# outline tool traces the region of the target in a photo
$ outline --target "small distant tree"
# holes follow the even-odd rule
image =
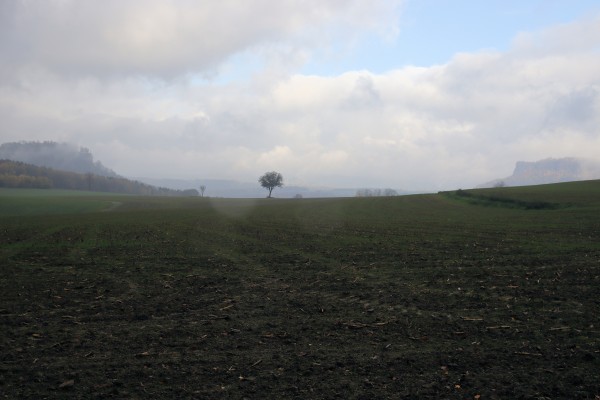
[[[262,187],[263,187],[269,191],[268,199],[272,197],[271,196],[272,192],[275,187],[283,187],[283,178],[281,174],[277,172],[273,171],[272,172],[268,172],[261,176],[258,180]]]
[[[494,184],[495,189],[496,188],[501,188],[506,186],[506,185],[505,181],[499,181]]]
[[[205,185],[201,185],[200,187],[200,191],[201,197],[204,197],[204,193],[206,189],[206,186]]]

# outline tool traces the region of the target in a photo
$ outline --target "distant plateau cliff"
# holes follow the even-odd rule
[[[534,162],[529,162],[521,161],[517,162],[512,175],[508,177],[494,180],[481,185],[478,187],[511,186],[519,186],[545,184],[593,179],[600,179],[600,163],[584,159],[570,157],[557,159],[550,158]]]

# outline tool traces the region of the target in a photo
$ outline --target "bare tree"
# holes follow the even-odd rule
[[[281,174],[277,172],[273,171],[272,172],[268,172],[261,176],[258,180],[262,187],[266,188],[269,192],[268,198],[272,198],[271,197],[272,192],[275,187],[283,187],[283,178]]]
[[[204,193],[206,189],[206,186],[205,185],[201,185],[200,188],[201,197],[204,197]]]

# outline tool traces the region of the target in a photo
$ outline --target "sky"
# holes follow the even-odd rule
[[[123,176],[192,179],[228,179],[251,182],[267,171],[280,171],[286,184],[320,187],[383,187],[404,190],[440,190],[466,188],[510,175],[517,161],[535,161],[547,158],[579,157],[600,161],[600,2],[594,0],[34,0],[0,0],[0,142],[48,140],[73,143],[90,149],[96,159]]]

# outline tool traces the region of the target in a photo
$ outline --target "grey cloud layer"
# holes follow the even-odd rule
[[[24,65],[40,66],[65,75],[154,75],[167,78],[186,73],[203,73],[215,68],[231,55],[256,46],[284,43],[298,46],[314,44],[333,31],[335,26],[343,26],[348,33],[350,28],[373,27],[395,3],[328,0],[246,0],[199,1],[195,0],[109,0],[97,1],[60,0],[30,1],[4,0],[0,6],[0,47],[6,63],[17,68]]]
[[[357,70],[333,77],[307,76],[266,68],[252,80],[220,83],[181,77],[191,71],[202,75],[219,66],[232,55],[259,46],[272,46],[274,53],[297,47],[309,52],[323,36],[339,34],[339,28],[363,32],[382,29],[375,21],[391,19],[386,3],[360,2],[316,1],[306,8],[306,2],[288,1],[266,11],[276,1],[252,1],[253,7],[239,7],[243,2],[205,2],[209,6],[197,7],[198,2],[102,2],[106,8],[89,10],[91,2],[38,2],[33,12],[29,2],[3,2],[0,11],[2,21],[13,21],[0,29],[1,50],[14,55],[0,59],[0,69],[7,71],[0,85],[0,117],[3,122],[2,141],[44,139],[72,141],[90,148],[105,165],[130,176],[215,177],[254,181],[264,170],[280,170],[289,182],[323,185],[377,186],[416,189],[437,189],[466,187],[510,174],[516,160],[534,160],[549,157],[578,156],[598,159],[600,152],[600,53],[600,18],[596,17],[532,34],[518,35],[510,51],[458,54],[444,65],[429,67],[403,67],[381,75]],[[57,31],[61,20],[79,18]]]

